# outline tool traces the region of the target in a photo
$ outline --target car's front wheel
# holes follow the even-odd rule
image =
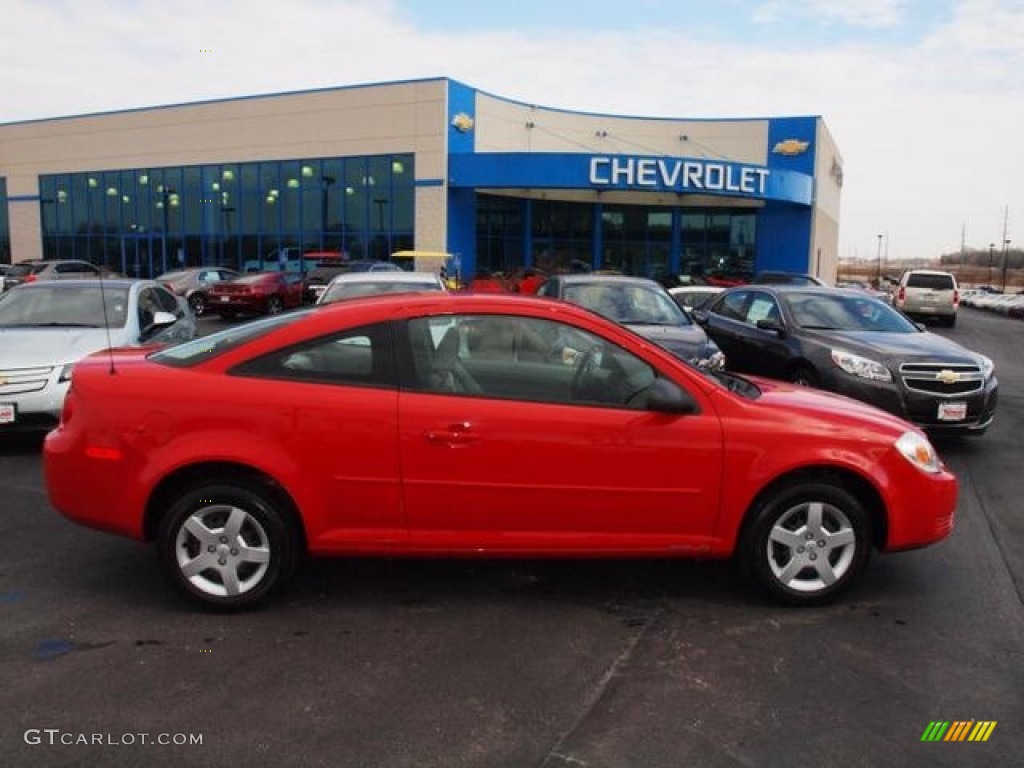
[[[194,487],[182,493],[171,505],[160,526],[157,541],[165,567],[172,581],[185,596],[194,601],[224,609],[242,608],[255,604],[290,577],[295,568],[299,551],[298,537],[288,515],[273,494],[232,484],[212,484]]]
[[[189,296],[188,303],[195,316],[200,317],[204,314],[206,307],[205,295],[200,292],[195,292]]]
[[[284,307],[284,304],[282,300],[279,296],[274,295],[269,298],[267,302],[267,315],[275,315],[283,311]]]
[[[740,543],[740,557],[746,573],[773,598],[791,605],[812,605],[827,602],[847,588],[858,576],[868,561],[871,543],[870,521],[862,505],[852,494],[838,484],[815,482],[801,482],[785,486],[773,492],[758,505]]]

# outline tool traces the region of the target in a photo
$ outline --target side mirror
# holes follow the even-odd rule
[[[698,406],[691,396],[675,383],[663,377],[658,377],[650,386],[647,397],[646,409],[650,411],[675,414],[688,414],[698,412]]]
[[[781,336],[785,335],[785,329],[782,323],[776,319],[766,319],[757,320],[756,325],[757,328],[762,330],[773,331],[781,337]]]
[[[143,339],[159,331],[172,325],[177,322],[178,318],[172,313],[164,311],[158,311],[153,314],[152,321],[144,327],[140,329],[140,334]]]
[[[690,312],[692,319],[699,325],[703,326],[707,324],[709,320],[709,312],[705,309],[692,309]]]

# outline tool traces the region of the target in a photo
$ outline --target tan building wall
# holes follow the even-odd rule
[[[39,195],[37,176],[43,174],[318,157],[337,157],[414,152],[416,179],[444,179],[446,175],[447,80],[434,80],[267,96],[20,123],[0,126],[0,175],[7,177],[8,197]],[[14,200],[10,203],[12,254],[15,261],[41,256],[38,200]],[[443,199],[443,188],[427,187],[416,194],[427,203],[424,209],[417,208],[417,249],[443,250],[445,225],[434,198]]]
[[[641,154],[719,158],[741,163],[765,164],[768,120],[712,121],[695,121],[590,115],[549,109],[505,100],[484,94],[478,94],[476,103],[477,119],[476,150],[480,152],[576,152],[622,154]]]
[[[823,120],[817,122],[815,170],[816,181],[812,222],[811,251],[811,270],[833,285],[837,279],[839,259],[838,249],[841,191],[843,180],[843,162],[835,143]]]

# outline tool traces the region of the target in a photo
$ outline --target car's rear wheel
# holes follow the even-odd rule
[[[205,296],[199,292],[195,292],[189,296],[188,303],[194,314],[198,317],[202,316],[205,312],[206,306]]]
[[[747,574],[774,599],[792,605],[814,605],[830,601],[854,582],[868,561],[871,543],[871,528],[868,516],[859,501],[843,487],[835,484],[816,482],[801,482],[785,486],[773,492],[758,505],[740,543],[740,559]]]
[[[271,315],[275,315],[281,312],[284,307],[281,297],[274,295],[269,298],[267,302],[267,314]]]
[[[173,583],[187,598],[209,606],[225,609],[243,608],[255,604],[290,577],[296,565],[299,549],[297,532],[282,504],[270,492],[258,491],[232,484],[213,484],[194,487],[182,493],[170,507],[160,526],[157,541],[165,567]]]

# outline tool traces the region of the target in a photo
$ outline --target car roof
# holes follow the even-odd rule
[[[79,278],[73,279],[51,280],[21,284],[15,287],[19,290],[25,290],[46,289],[51,290],[55,288],[60,289],[64,288],[102,285],[113,287],[130,287],[137,284],[149,284],[160,285],[157,281],[148,279],[130,278]]]
[[[652,284],[661,288],[661,284],[654,280],[649,278],[633,276],[590,273],[583,273],[579,274],[573,273],[552,275],[548,278],[570,284],[595,284],[599,283],[610,284],[629,284],[650,286]]]
[[[345,272],[334,277],[331,283],[370,282],[387,282],[410,283],[438,282],[439,278],[436,274],[431,272],[399,271],[382,270],[378,271]]]
[[[915,274],[927,274],[949,276],[953,276],[952,272],[944,270],[940,270],[921,268],[913,268],[911,269],[907,269],[903,274],[905,275],[914,273]]]

